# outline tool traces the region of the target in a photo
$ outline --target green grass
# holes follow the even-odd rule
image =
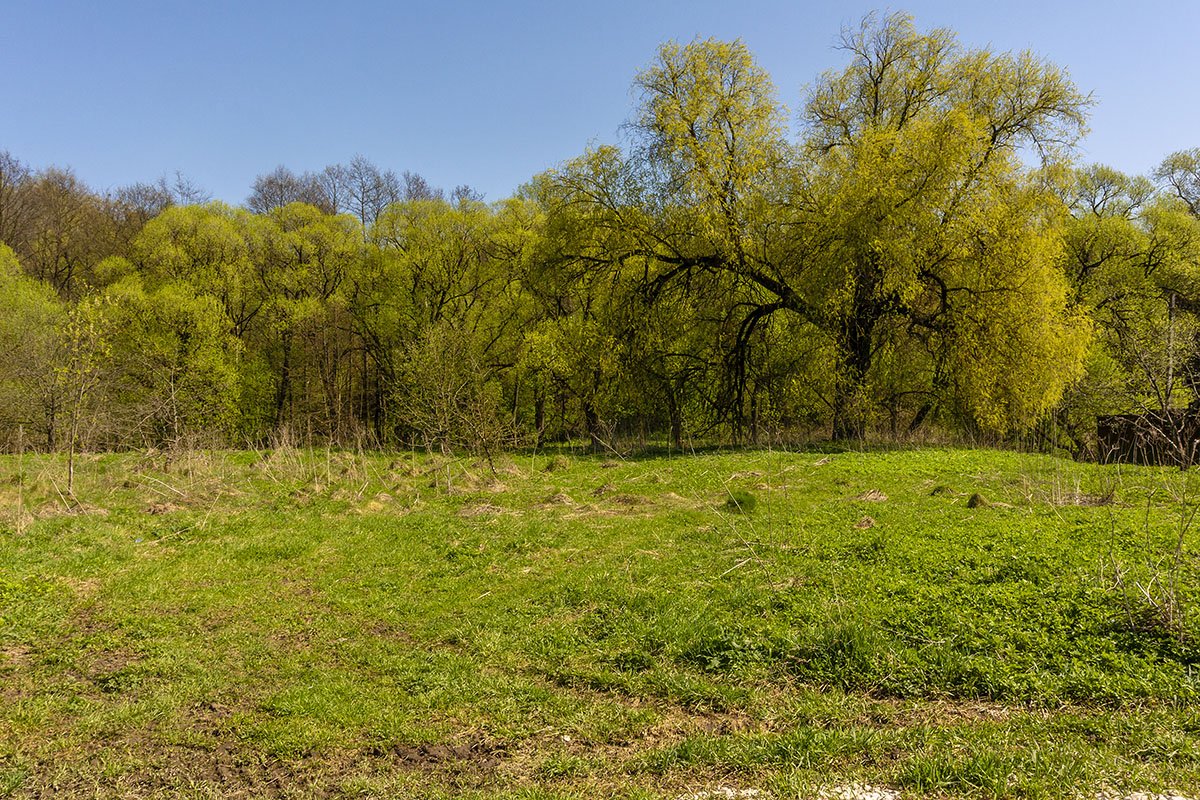
[[[810,798],[818,787],[862,781],[921,797],[1060,797],[1111,789],[1200,791],[1200,534],[1189,529],[1177,568],[1171,556],[1193,474],[1145,468],[1103,468],[1025,454],[943,449],[832,453],[745,452],[631,460],[535,455],[487,464],[414,454],[368,455],[334,451],[106,455],[83,460],[76,504],[62,496],[66,465],[47,456],[0,459],[0,797],[671,797],[715,786],[756,787],[781,798]]]

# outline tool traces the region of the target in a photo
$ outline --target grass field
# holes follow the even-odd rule
[[[75,502],[64,497],[65,464],[45,456],[4,457],[0,471],[0,797],[673,798],[756,788],[764,798],[808,798],[854,782],[900,791],[902,797],[1082,797],[1169,789],[1200,796],[1200,534],[1190,526],[1192,474],[1145,468],[1104,468],[1026,454],[953,449],[864,452],[743,452],[621,459],[564,455],[515,456],[494,465],[418,454],[378,455],[289,449],[266,452],[105,455],[80,463]]]

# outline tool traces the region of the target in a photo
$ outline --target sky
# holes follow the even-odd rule
[[[951,27],[965,46],[1011,51],[1029,49],[1067,69],[1078,86],[1096,100],[1080,159],[1146,174],[1169,153],[1200,146],[1200,96],[1194,69],[1200,30],[1200,3],[1193,0],[990,0],[911,0],[903,4],[761,0],[545,0],[378,2],[107,0],[0,0],[0,147],[34,168],[69,167],[97,192],[180,172],[217,199],[241,204],[256,176],[282,164],[299,173],[364,156],[383,168],[420,173],[435,186],[471,185],[491,201],[506,198],[532,176],[582,152],[591,144],[621,142],[621,125],[634,114],[633,78],[666,40],[741,39],[770,74],[794,124],[808,85],[847,60],[835,47],[839,32],[873,10],[908,12],[920,29]]]

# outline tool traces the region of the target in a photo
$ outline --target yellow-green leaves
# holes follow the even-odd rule
[[[1104,166],[1095,166],[1079,171],[1073,186],[1073,216],[1064,235],[1063,267],[1074,281],[1076,293],[1096,323],[1098,352],[1091,360],[1086,385],[1075,395],[1074,404],[1085,402],[1104,413],[1176,408],[1195,401],[1197,393],[1197,349],[1200,321],[1200,223],[1187,204],[1187,153],[1169,157],[1157,174],[1168,190],[1166,196],[1157,193],[1146,178],[1131,178]],[[1107,387],[1107,402],[1098,403],[1099,387]],[[1122,373],[1119,382],[1111,379],[1114,365]]]
[[[809,225],[825,233],[820,248],[809,254],[811,282],[804,292],[823,311],[821,324],[837,346],[841,372],[833,402],[835,435],[861,436],[873,415],[863,397],[880,401],[877,381],[886,377],[890,394],[931,396],[971,426],[1000,432],[1028,425],[1057,401],[1066,385],[1078,375],[1088,339],[1088,325],[1070,307],[1066,281],[1057,268],[1058,238],[1065,212],[1049,178],[1061,153],[1080,132],[1087,101],[1055,66],[1031,56],[964,50],[949,31],[918,32],[906,15],[891,15],[878,22],[872,17],[842,38],[852,62],[842,71],[827,73],[812,91],[806,110],[808,162],[812,171]],[[1020,147],[1040,151],[1046,172],[1037,175],[1020,162]],[[909,366],[878,363],[876,358],[909,360]]]
[[[784,142],[784,109],[779,105],[769,76],[756,64],[744,43],[707,39],[681,45],[671,41],[660,48],[657,61],[637,75],[635,82],[644,98],[635,123],[643,134],[653,168],[664,172],[671,202],[685,204],[703,216],[706,232],[729,249],[738,249],[754,196],[770,189],[772,174],[782,165],[787,151]]]

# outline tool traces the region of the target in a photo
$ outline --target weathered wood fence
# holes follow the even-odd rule
[[[1200,456],[1200,414],[1189,410],[1112,415],[1097,417],[1098,456],[1101,463],[1126,463],[1144,465],[1173,466],[1184,468],[1195,464]]]

